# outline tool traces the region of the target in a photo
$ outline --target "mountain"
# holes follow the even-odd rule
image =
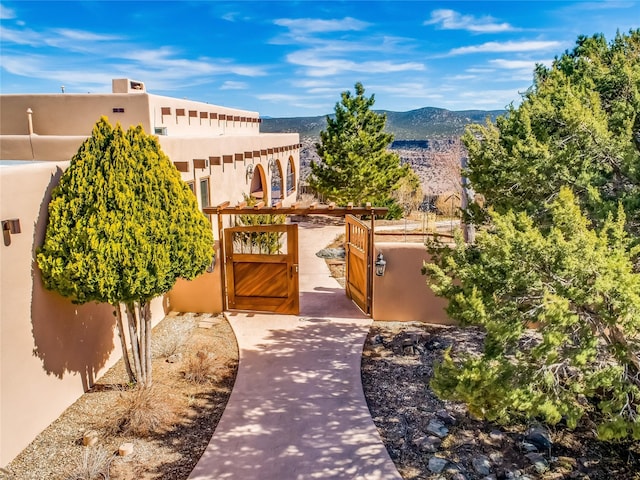
[[[488,116],[492,121],[498,116],[504,114],[505,110],[491,111],[474,110],[454,111],[431,107],[426,107],[405,112],[381,111],[376,112],[387,114],[387,131],[393,133],[396,140],[418,140],[456,138],[462,134],[466,125],[472,123],[483,123]],[[318,116],[314,117],[272,118],[262,118],[261,133],[272,133],[299,132],[301,139],[310,138],[315,139],[319,138],[320,131],[326,127],[326,116]]]

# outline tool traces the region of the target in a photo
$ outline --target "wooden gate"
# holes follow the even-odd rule
[[[345,288],[347,296],[355,302],[365,314],[371,314],[372,270],[372,258],[373,238],[372,229],[355,217],[351,215],[345,216],[346,228],[345,248],[346,252],[345,277]]]
[[[224,229],[224,240],[225,268],[227,287],[227,300],[229,309],[298,314],[299,310],[298,249],[298,235],[297,224],[277,225],[243,226]]]

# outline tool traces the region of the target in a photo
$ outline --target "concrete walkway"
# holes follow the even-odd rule
[[[319,227],[301,224],[299,229],[301,316],[234,313],[227,316],[236,335],[240,352],[239,368],[235,385],[226,409],[208,447],[189,478],[196,480],[232,479],[241,480],[365,479],[370,480],[402,480],[381,441],[370,415],[362,390],[360,368],[362,347],[371,323],[345,295],[344,291],[330,275],[326,263],[314,254],[344,231],[344,227]]]

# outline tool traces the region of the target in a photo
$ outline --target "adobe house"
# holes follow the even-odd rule
[[[35,250],[43,241],[51,192],[71,159],[101,116],[107,116],[112,124],[119,122],[123,128],[140,124],[147,133],[157,134],[162,147],[193,191],[202,209],[226,201],[240,202],[245,194],[269,204],[289,205],[296,200],[300,146],[298,134],[261,134],[259,113],[148,93],[143,82],[127,79],[114,79],[111,94],[0,94],[0,214],[3,230],[0,260],[0,395],[0,466],[6,465],[43,429],[94,383],[121,355],[119,342],[115,336],[115,321],[109,306],[95,304],[77,305],[43,288],[35,260]],[[168,296],[154,300],[152,306],[154,324],[170,309],[182,311],[219,312],[222,308],[221,290],[219,265],[213,272],[204,274],[193,282],[180,282]]]
[[[0,95],[0,214],[4,238],[0,250],[0,467],[8,463],[122,356],[110,305],[76,305],[43,287],[34,252],[43,242],[51,193],[71,159],[101,116],[107,116],[112,124],[118,122],[124,127],[141,124],[146,132],[157,134],[161,145],[195,195],[201,209],[211,217],[218,253],[223,244],[222,231],[233,234],[229,218],[240,211],[236,205],[250,194],[258,203],[254,213],[301,214],[295,203],[298,187],[300,143],[298,134],[261,134],[259,113],[147,93],[144,83],[128,79],[115,79],[110,94],[76,94]],[[349,283],[346,290],[350,297],[376,320],[426,321],[434,323],[450,323],[443,310],[444,303],[429,292],[419,271],[423,260],[429,259],[422,244],[375,243],[368,226],[356,226],[355,244],[366,236],[371,238],[366,255],[356,252],[352,265],[362,274],[364,289]],[[170,293],[151,302],[154,325],[170,310],[218,313],[225,307],[222,286],[225,273],[219,260],[214,269],[191,282],[178,281]],[[325,214],[361,214],[373,218],[371,207],[339,208],[329,205]],[[371,273],[377,254],[384,253],[386,273],[380,276]],[[227,301],[241,302],[236,289],[229,295],[231,280],[226,277]],[[233,254],[228,247],[227,267],[233,264]],[[297,272],[295,257],[287,268]],[[242,286],[262,290],[252,282]],[[312,207],[313,213],[323,213],[320,208]],[[268,228],[293,228],[289,225]]]

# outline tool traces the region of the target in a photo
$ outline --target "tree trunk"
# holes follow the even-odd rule
[[[144,304],[141,310],[142,316],[142,320],[145,324],[146,335],[145,337],[144,354],[146,358],[146,385],[151,387],[152,383],[152,366],[151,343],[151,315],[150,304],[147,300]]]
[[[136,313],[135,305],[127,302],[126,307],[130,336],[130,341],[132,349],[132,353],[137,380],[138,384],[145,385],[145,379],[141,369],[140,354]]]
[[[136,377],[132,370],[127,347],[123,322],[122,317],[121,305],[119,303],[114,305],[115,312],[117,321],[118,333],[120,340],[123,356],[123,360],[130,383],[136,383]]]
[[[148,380],[147,375],[147,358],[145,349],[146,347],[146,339],[147,335],[146,324],[143,314],[142,303],[136,301],[135,305],[138,322],[139,330],[139,346],[140,358],[141,370],[143,375],[144,381],[145,386]]]

